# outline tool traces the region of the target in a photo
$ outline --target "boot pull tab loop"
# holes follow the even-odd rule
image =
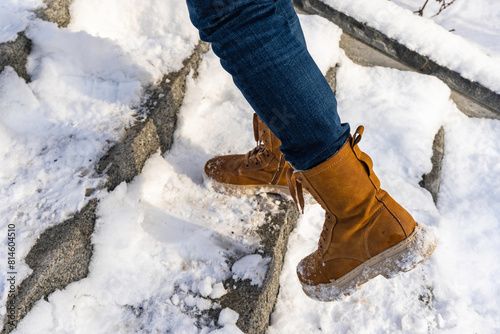
[[[353,135],[353,140],[352,147],[356,146],[361,140],[363,132],[364,132],[364,127],[365,126],[361,125],[356,129],[354,136]]]
[[[259,121],[258,116],[255,112],[253,115],[253,122],[254,138],[257,143],[259,143]]]
[[[289,168],[286,173],[286,178],[289,189],[290,194],[295,204],[297,209],[299,210],[299,203],[300,205],[300,209],[303,214],[304,212],[304,200],[303,195],[302,186],[298,181],[296,178],[294,183],[292,179],[293,175],[293,169]]]
[[[297,195],[299,202],[302,214],[304,214],[304,209],[305,205],[304,200],[303,189],[301,181],[299,178],[296,178],[297,191]]]

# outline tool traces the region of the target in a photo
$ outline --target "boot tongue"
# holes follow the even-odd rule
[[[253,118],[253,122],[254,138],[257,143],[257,145],[254,149],[247,153],[245,161],[247,164],[249,158],[256,156],[261,153],[266,149],[274,153],[272,149],[272,142],[271,138],[270,131],[263,121],[260,119],[256,113],[254,113]]]
[[[279,157],[281,153],[279,149],[281,143],[278,138],[274,135],[265,123],[254,113],[254,137],[258,144],[262,144],[270,151],[276,156]]]

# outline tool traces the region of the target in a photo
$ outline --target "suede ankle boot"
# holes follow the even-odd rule
[[[306,189],[326,211],[326,215],[317,250],[302,260],[297,267],[297,274],[305,293],[313,299],[324,301],[338,300],[355,291],[356,287],[381,274],[387,278],[410,270],[427,259],[435,249],[437,240],[431,231],[423,225],[417,224],[409,213],[403,208],[380,187],[380,181],[374,173],[372,161],[369,156],[361,151],[358,146],[364,129],[361,125],[352,138],[331,158],[310,170],[293,172],[296,181],[292,181],[292,170],[288,171],[287,176],[292,196],[303,208],[302,187]]]
[[[255,113],[253,119],[254,137],[257,143],[256,147],[245,154],[218,156],[211,159],[207,162],[204,169],[206,178],[211,182],[215,189],[231,193],[236,193],[251,194],[260,190],[279,193],[288,194],[288,190],[286,178],[286,172],[290,167],[279,148],[281,144],[279,140]]]

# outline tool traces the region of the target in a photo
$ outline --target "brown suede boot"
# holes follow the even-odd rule
[[[326,217],[317,250],[302,260],[297,267],[297,274],[305,293],[311,298],[322,301],[330,301],[339,299],[353,292],[355,288],[378,275],[382,275],[388,278],[410,270],[427,259],[435,249],[437,241],[433,233],[423,226],[416,223],[409,213],[404,209],[385,191],[380,188],[380,182],[372,169],[373,164],[369,156],[362,152],[357,145],[361,139],[364,128],[360,126],[353,137],[332,157],[318,166],[306,171],[294,171],[295,183],[290,179],[292,172],[288,172],[290,191],[297,204],[297,193],[302,206],[302,186],[311,193],[326,211]]]
[[[232,193],[241,193],[250,194],[260,190],[288,194],[288,189],[286,178],[286,171],[290,168],[289,164],[285,161],[284,156],[279,149],[281,142],[270,130],[256,114],[254,114],[253,122],[254,134],[257,146],[246,154],[219,156],[213,158],[208,161],[205,166],[205,174],[216,190],[221,190]]]

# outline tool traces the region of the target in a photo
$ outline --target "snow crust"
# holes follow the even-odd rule
[[[178,121],[175,143],[168,155],[163,158],[158,154],[148,160],[141,175],[130,184],[122,184],[109,194],[102,194],[98,220],[93,238],[94,252],[89,277],[51,295],[48,301],[41,300],[16,329],[16,333],[29,333],[32,328],[37,328],[37,333],[56,333],[60,331],[105,333],[125,331],[129,328],[150,332],[197,333],[238,333],[234,318],[225,316],[215,323],[208,322],[206,312],[221,308],[217,300],[233,288],[224,286],[222,282],[234,275],[228,263],[259,251],[261,242],[255,230],[264,222],[265,213],[257,210],[258,203],[255,198],[233,196],[220,194],[204,185],[201,171],[206,161],[215,154],[246,151],[255,146],[252,130],[252,110],[232,82],[231,77],[223,71],[216,56],[211,53],[205,56],[200,66],[198,80],[188,79],[188,89]],[[232,108],[235,118],[224,121],[228,108]],[[278,203],[271,201],[267,204],[269,210],[276,210]],[[228,129],[232,131],[237,140],[229,140]],[[222,127],[220,131],[213,131],[216,124]],[[262,194],[261,201],[266,201],[266,195]]]
[[[224,333],[235,327],[234,316],[222,315],[218,323],[211,323],[206,315],[209,310],[221,308],[217,300],[228,291],[221,282],[232,276],[229,260],[258,250],[259,242],[253,231],[264,221],[262,216],[253,214],[255,210],[255,202],[248,198],[236,198],[215,193],[182,173],[176,172],[175,158],[167,161],[158,154],[148,160],[142,174],[129,185],[123,183],[108,195],[102,198],[98,213],[99,217],[92,240],[94,252],[88,277],[52,294],[47,301],[41,300],[16,329],[16,333],[30,333],[34,327],[37,333],[57,333],[65,330],[74,333],[104,333],[127,332],[127,328],[143,332],[204,333],[228,327]]]
[[[71,13],[72,17],[70,27],[71,31],[84,31],[90,35],[107,40],[119,48],[132,59],[135,64],[145,70],[156,80],[166,73],[179,70],[182,66],[182,60],[189,56],[199,39],[197,30],[190,24],[186,2],[181,0],[169,1],[143,0],[109,0],[105,1],[97,0],[74,0],[71,7]]]

